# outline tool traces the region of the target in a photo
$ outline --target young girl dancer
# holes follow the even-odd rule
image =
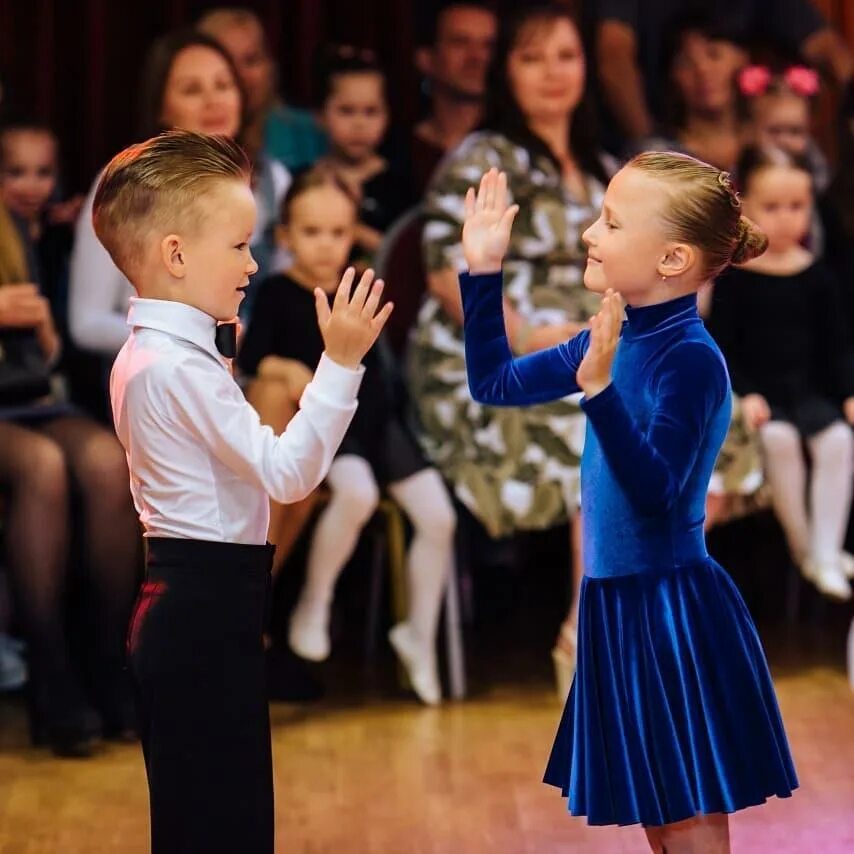
[[[696,291],[730,263],[747,261],[763,251],[766,237],[740,214],[740,203],[727,175],[699,160],[671,153],[646,153],[632,160],[610,183],[599,220],[583,234],[589,253],[584,285],[605,297],[588,330],[559,346],[514,360],[503,325],[501,263],[517,207],[508,207],[505,178],[491,169],[476,194],[469,190],[463,244],[469,272],[462,275],[467,367],[473,397],[490,405],[524,405],[558,398],[581,389],[589,424],[581,471],[585,579],[582,583],[576,674],[544,778],[567,796],[570,812],[598,825],[643,823],[653,852],[729,852],[727,813],[790,793],[798,785],[761,645],[744,603],[727,574],[707,554],[703,532],[704,503],[709,478],[730,418],[730,388],[724,360],[697,315]],[[625,325],[621,297],[629,304]]]

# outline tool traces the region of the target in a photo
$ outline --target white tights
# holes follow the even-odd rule
[[[791,556],[799,566],[808,555],[821,564],[836,562],[843,545],[852,497],[852,451],[854,443],[850,426],[841,421],[835,422],[806,441],[812,464],[808,501],[807,494],[807,468],[799,433],[793,425],[782,421],[771,421],[762,427],[759,434],[765,457],[766,473],[771,490],[774,509],[786,536]]]
[[[441,477],[435,469],[429,468],[388,486],[389,493],[409,517],[414,529],[413,538],[407,555],[408,623],[415,636],[426,645],[433,645],[448,571],[453,555],[453,543],[456,520],[454,510]],[[332,464],[326,482],[331,491],[331,497],[317,524],[310,547],[307,566],[307,580],[301,596],[301,606],[313,609],[329,609],[336,581],[353,552],[363,528],[375,512],[379,502],[379,489],[369,464],[361,456],[341,454]]]

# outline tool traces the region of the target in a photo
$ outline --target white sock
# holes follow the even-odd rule
[[[852,449],[854,445],[851,429],[847,423],[838,421],[808,439],[808,445],[812,460],[812,473],[810,487],[812,530],[812,553],[818,564],[835,564],[843,547],[852,498]]]
[[[429,468],[388,486],[388,491],[409,517],[414,529],[414,534],[407,556],[408,622],[418,640],[431,649],[435,641],[439,613],[453,554],[456,519],[453,507],[442,479],[437,470]]]
[[[760,428],[759,435],[764,454],[766,477],[771,489],[773,507],[785,534],[791,555],[796,564],[800,565],[808,553],[810,544],[809,519],[806,503],[806,465],[799,433],[793,425],[782,421],[770,421]]]
[[[379,500],[379,490],[369,464],[363,458],[353,455],[341,455],[333,461],[326,482],[331,492],[331,497],[316,526],[311,543],[307,564],[307,578],[301,597],[301,606],[316,609],[328,609],[332,599],[335,583],[354,550],[362,530],[377,508]]]

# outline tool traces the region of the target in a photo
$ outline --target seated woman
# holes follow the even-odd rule
[[[113,434],[92,420],[80,415],[53,391],[49,369],[61,349],[49,302],[41,293],[33,271],[28,270],[21,238],[5,208],[0,207],[0,348],[5,356],[0,363],[0,488],[5,496],[5,562],[9,571],[16,609],[29,651],[33,736],[36,741],[46,740],[58,756],[87,756],[92,753],[95,735],[123,738],[133,736],[134,723],[124,664],[124,640],[138,581],[140,534],[130,496],[125,455]],[[65,617],[67,588],[72,570],[84,575],[96,633],[97,648],[90,667],[94,675],[94,695],[87,694],[71,655]],[[71,556],[80,557],[81,567],[72,566]],[[79,535],[81,549],[71,548]]]

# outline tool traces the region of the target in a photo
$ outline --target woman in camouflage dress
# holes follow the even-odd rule
[[[469,393],[465,372],[461,305],[457,275],[462,266],[461,235],[465,192],[492,166],[507,173],[510,193],[520,209],[505,266],[505,311],[511,343],[517,353],[531,352],[559,343],[578,332],[597,308],[597,298],[584,289],[582,278],[587,255],[579,236],[598,217],[608,176],[592,137],[585,91],[585,61],[578,26],[564,7],[546,5],[524,10],[502,25],[491,70],[483,129],[471,135],[442,163],[426,195],[424,254],[430,293],[422,308],[410,346],[410,382],[421,420],[425,449],[452,484],[458,497],[494,538],[520,530],[544,529],[563,522],[577,510],[584,419],[575,397],[533,408],[496,409],[474,403]],[[555,648],[562,683],[574,664],[575,602]],[[575,555],[579,555],[577,525],[573,525]]]

